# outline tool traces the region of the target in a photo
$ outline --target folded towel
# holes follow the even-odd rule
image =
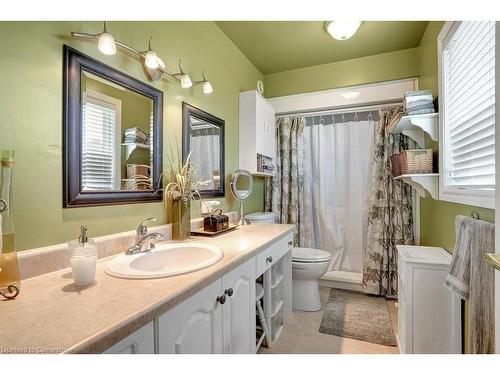
[[[432,96],[432,91],[430,90],[418,90],[414,91],[406,91],[404,94],[405,98],[417,96],[421,96],[430,95]]]
[[[407,104],[405,107],[407,110],[425,108],[434,108],[432,101],[420,100],[414,102],[408,103]]]
[[[407,110],[406,115],[415,115],[424,114],[435,113],[435,112],[434,108],[426,108],[422,109],[408,111]]]
[[[431,102],[433,101],[433,97],[432,94],[424,94],[426,95],[421,95],[409,96],[405,97],[404,100],[406,103],[410,103],[421,100],[425,100]]]
[[[494,334],[495,330],[494,321],[494,269],[488,266],[485,260],[485,253],[495,251],[494,240],[495,231],[494,224],[463,216],[456,216],[456,240],[455,249],[449,273],[444,284],[458,294],[461,298],[469,300],[469,334],[468,347],[470,353],[481,354],[494,353]]]

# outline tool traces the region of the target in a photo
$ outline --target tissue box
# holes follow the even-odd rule
[[[204,218],[203,222],[204,226],[204,231],[211,232],[216,232],[229,228],[229,217],[225,215],[221,214],[214,214],[210,216],[205,218]]]

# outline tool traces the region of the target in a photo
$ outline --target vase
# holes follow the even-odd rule
[[[14,164],[14,151],[0,150],[0,295],[1,299],[13,299],[18,295],[20,288],[20,281],[17,257],[13,224],[12,191],[12,168]]]
[[[190,205],[190,200],[187,203],[179,199],[175,200],[167,199],[167,219],[168,223],[172,224],[172,240],[184,240],[189,238],[191,233]]]

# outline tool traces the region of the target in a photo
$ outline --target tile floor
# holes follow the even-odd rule
[[[258,352],[265,354],[299,354],[303,353],[316,354],[398,354],[399,352],[397,347],[384,346],[363,341],[320,333],[319,328],[322,319],[323,311],[313,312],[305,312],[294,310],[290,321],[286,324],[283,332],[277,343],[274,344],[270,349],[262,347]],[[389,301],[388,304],[394,331],[396,332],[397,326],[397,312],[394,301]],[[321,288],[320,292],[322,304],[324,307],[330,293],[330,288]]]

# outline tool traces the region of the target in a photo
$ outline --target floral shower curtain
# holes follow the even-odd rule
[[[305,185],[304,166],[304,144],[303,137],[305,122],[304,117],[300,117],[286,116],[288,117],[278,118],[276,123],[277,131],[277,150],[275,170],[275,176],[271,179],[266,177],[266,211],[272,210],[280,223],[295,224],[296,228],[294,235],[294,246],[308,246],[310,237],[310,224],[309,217],[306,213],[306,201],[305,197],[308,189]]]
[[[375,137],[375,145],[369,203],[367,244],[363,256],[363,289],[366,293],[391,297],[397,296],[397,253],[396,244],[414,244],[412,204],[412,188],[400,180],[393,180],[390,157],[394,154],[409,148],[408,138],[401,134],[391,134],[389,129],[398,122],[403,113],[402,106],[384,107],[380,112],[380,118]]]

